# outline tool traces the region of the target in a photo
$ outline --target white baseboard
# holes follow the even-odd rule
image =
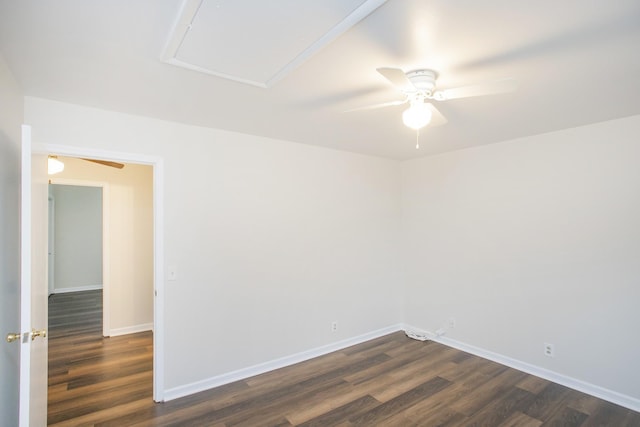
[[[101,284],[98,284],[94,285],[90,285],[74,287],[62,288],[56,288],[52,290],[51,294],[66,293],[86,291],[95,290],[99,290],[103,289],[103,285]]]
[[[122,328],[111,329],[108,336],[112,337],[124,335],[141,332],[149,331],[153,331],[153,323],[149,323],[145,324],[136,325]]]
[[[398,331],[403,330],[402,325],[398,324],[330,344],[313,349],[263,363],[234,371],[192,383],[165,390],[164,395],[164,400],[168,401],[206,390],[226,384],[254,376],[301,362],[339,350]]]
[[[521,371],[553,382],[616,404],[632,410],[640,412],[640,400],[596,385],[592,384],[543,368],[471,345],[443,336],[439,336],[432,332],[424,330],[407,325],[403,325],[402,329],[409,335],[413,335],[418,339],[428,339],[442,344],[501,364]]]

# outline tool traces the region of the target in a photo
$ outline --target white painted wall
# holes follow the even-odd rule
[[[628,118],[410,161],[404,163],[402,181],[403,241],[406,278],[406,323],[432,332],[444,325],[451,316],[457,319],[456,328],[447,330],[447,337],[633,397],[640,400],[640,370],[635,368],[640,358],[640,309],[640,116]],[[543,356],[543,342],[555,344],[556,358]]]
[[[19,382],[18,373],[20,344],[16,342],[9,344],[4,338],[8,332],[19,332],[19,287],[19,234],[20,144],[21,138],[20,127],[23,122],[23,95],[16,81],[8,68],[3,56],[0,53],[0,331],[2,335],[0,343],[0,413],[3,421],[9,425],[18,425],[18,394]]]
[[[76,290],[97,289],[102,288],[102,266],[103,258],[102,249],[103,245],[102,234],[102,187],[50,184],[49,193],[54,201],[54,256],[54,292],[67,292]]]
[[[170,389],[349,338],[398,323],[402,316],[402,285],[398,272],[398,249],[400,210],[400,162],[282,141],[131,116],[28,97],[24,100],[26,121],[33,126],[34,143],[59,144],[158,156],[164,159],[165,266],[176,266],[178,280],[166,282],[165,301],[165,385]],[[331,321],[339,321],[339,330],[333,334],[330,330]]]
[[[176,266],[178,280],[166,282],[166,389],[175,388],[405,321],[409,325],[433,331],[455,316],[458,324],[446,334],[453,339],[639,399],[639,374],[630,368],[640,359],[640,348],[637,339],[640,263],[640,219],[639,116],[410,161],[404,163],[246,135],[177,124],[27,97],[25,101],[25,119],[32,125],[35,143],[61,144],[159,156],[165,160],[165,266]],[[555,343],[556,358],[543,357],[542,342]],[[329,326],[334,319],[340,323],[339,332],[331,334]]]
[[[110,334],[116,335],[130,331],[149,329],[153,321],[153,208],[152,189],[153,181],[152,170],[150,166],[128,164],[122,170],[73,158],[59,157],[65,164],[65,170],[51,177],[53,183],[75,180],[80,184],[84,181],[108,184],[108,208],[108,283],[107,302],[104,309],[109,310]]]

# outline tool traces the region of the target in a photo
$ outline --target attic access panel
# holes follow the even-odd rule
[[[314,54],[375,10],[387,0],[216,0],[184,0],[175,25],[162,57],[163,61],[177,66],[260,87],[268,88]]]

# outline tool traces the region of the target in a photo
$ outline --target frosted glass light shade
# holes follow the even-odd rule
[[[431,110],[428,105],[421,102],[416,102],[411,105],[408,109],[403,112],[403,123],[407,126],[413,129],[417,130],[427,125],[431,120],[432,114]]]
[[[58,173],[63,171],[64,169],[64,163],[53,157],[49,157],[48,160],[48,174],[50,175]]]

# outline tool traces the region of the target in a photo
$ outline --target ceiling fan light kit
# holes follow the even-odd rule
[[[404,111],[402,116],[403,122],[407,127],[417,130],[429,124],[432,117],[432,112],[428,105],[424,103],[424,99],[419,99],[411,102],[411,106],[406,110]]]

